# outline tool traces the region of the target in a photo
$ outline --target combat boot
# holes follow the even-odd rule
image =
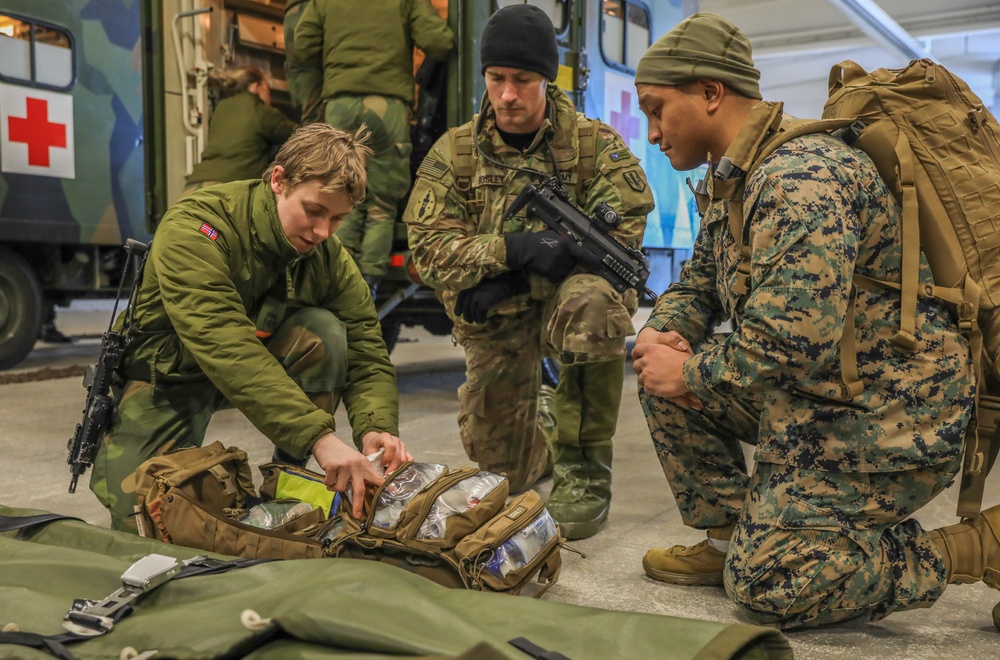
[[[645,555],[642,562],[645,573],[651,578],[668,583],[681,585],[710,586],[723,584],[723,571],[726,553],[716,549],[707,539],[693,546],[674,546],[670,548],[651,548]],[[707,534],[710,539],[729,541],[736,526],[731,525],[726,527],[708,529]]]
[[[944,558],[949,583],[967,584],[983,580],[985,574],[990,573],[990,583],[1000,569],[1000,505],[987,509],[975,517],[950,526],[928,531]],[[990,586],[1000,586],[1000,579]]]
[[[610,508],[613,452],[612,441],[616,426],[624,378],[624,357],[613,360],[564,366],[556,393],[557,424],[553,445],[553,488],[546,507],[559,524],[562,535],[569,539],[581,539],[593,536],[607,519]]]

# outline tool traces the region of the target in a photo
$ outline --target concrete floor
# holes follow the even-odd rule
[[[545,599],[617,610],[627,610],[725,622],[741,621],[722,588],[672,586],[646,579],[639,563],[647,547],[698,542],[702,534],[683,526],[656,459],[635,394],[635,376],[628,371],[616,441],[614,496],[610,519],[598,536],[571,544],[587,556],[564,551],[561,581],[546,594]],[[106,514],[86,488],[86,476],[76,494],[67,494],[66,443],[81,417],[85,394],[78,377],[0,385],[0,451],[5,458],[0,465],[0,504],[36,508],[79,516],[96,525],[107,526]],[[933,608],[896,614],[876,624],[848,626],[788,634],[797,658],[817,660],[875,658],[886,660],[960,658],[967,660],[994,660],[1000,657],[1000,633],[992,625],[991,610],[1000,598],[1000,593],[978,584],[951,587]],[[421,330],[406,328],[394,352],[401,396],[401,436],[417,460],[443,463],[456,467],[470,464],[461,448],[455,421],[458,409],[455,391],[464,378],[462,352],[446,337],[434,337]],[[236,411],[223,411],[212,420],[207,438],[246,449],[254,463],[269,459],[272,445]],[[91,362],[99,351],[99,339],[83,338],[68,346],[39,344],[26,361],[6,375]],[[59,311],[58,326],[68,334],[98,335],[106,329],[111,307],[103,303],[92,303]],[[927,527],[954,523],[954,490],[950,490],[915,516]],[[1000,504],[1000,478],[995,473],[988,484],[987,504]],[[338,425],[347,428],[346,415],[338,416]],[[546,481],[538,489],[546,493],[550,486]]]

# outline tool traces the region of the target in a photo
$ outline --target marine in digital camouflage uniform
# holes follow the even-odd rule
[[[388,270],[395,223],[400,204],[410,189],[410,118],[414,97],[413,48],[417,45],[430,59],[443,60],[452,48],[454,34],[428,0],[383,0],[361,3],[351,0],[311,0],[299,19],[295,32],[294,44],[300,59],[309,65],[323,67],[322,92],[326,123],[352,132],[364,124],[371,133],[369,144],[375,155],[369,160],[367,197],[341,225],[337,236],[355,259],[374,293],[378,283]]]
[[[914,346],[907,350],[890,341],[900,326],[900,297],[898,291],[857,285],[856,275],[898,283],[901,269],[900,209],[867,156],[826,133],[793,138],[764,160],[745,180],[742,236],[751,253],[747,264],[734,237],[726,194],[712,195],[732,182],[714,177],[714,158],[707,179],[706,206],[692,256],[673,285],[659,299],[632,352],[640,386],[639,396],[658,456],[685,525],[708,531],[708,539],[692,547],[653,548],[642,561],[649,576],[678,584],[720,584],[753,620],[786,628],[882,618],[895,611],[931,606],[950,582],[981,580],[985,565],[1000,569],[1000,516],[996,512],[967,523],[928,532],[909,517],[947,487],[958,473],[975,390],[969,347],[943,304],[935,298],[919,298]],[[762,102],[746,36],[721,17],[699,13],[668,32],[644,56],[635,75],[640,104],[650,121],[649,140],[660,145],[677,169],[693,169],[709,153],[742,163],[782,120],[781,104]],[[862,392],[847,393],[842,347],[853,339]],[[753,474],[748,474],[740,442],[756,444]],[[716,337],[712,329],[731,317],[733,333]],[[930,268],[921,254],[920,281],[932,282]],[[749,268],[748,291],[740,291],[740,267]]]
[[[536,133],[521,133],[523,151],[506,143],[497,126],[496,98],[490,96],[490,77],[495,69],[517,76],[532,74],[541,86],[555,77],[558,58],[551,21],[536,6],[514,5],[494,14],[483,31],[481,59],[488,83],[480,114],[468,124],[451,130],[438,140],[421,165],[404,217],[415,263],[424,281],[436,289],[454,323],[454,336],[466,351],[466,381],[459,389],[459,430],[467,455],[484,469],[508,475],[513,492],[529,488],[547,471],[546,435],[539,417],[540,362],[544,355],[555,356],[562,368],[555,399],[556,431],[553,438],[554,488],[547,506],[565,535],[575,538],[592,535],[605,518],[610,500],[612,445],[624,379],[625,337],[633,332],[631,316],[638,304],[634,290],[620,295],[605,280],[578,267],[557,282],[536,273],[524,278],[509,265],[509,238],[547,229],[538,218],[527,218],[523,210],[508,220],[502,219],[509,202],[528,184],[553,176],[555,159],[568,196],[590,215],[601,200],[608,203],[624,217],[614,234],[622,243],[638,248],[653,200],[639,163],[612,128],[577,112],[567,94],[551,83],[540,96],[541,124]],[[478,311],[462,313],[463,305],[497,282],[518,282],[498,300],[487,298]],[[473,140],[477,141],[484,155],[473,159]]]
[[[395,378],[368,289],[355,265],[335,237],[324,240],[363,192],[366,149],[351,135],[323,124],[313,124],[293,134],[262,179],[226,183],[191,193],[171,207],[159,225],[145,266],[132,321],[123,312],[116,324],[129,337],[114,388],[117,412],[94,463],[90,487],[111,513],[113,528],[135,531],[131,475],[143,461],[170,450],[201,445],[212,414],[223,407],[236,407],[290,459],[316,457],[330,487],[343,492],[350,482],[359,509],[364,482],[381,483],[366,457],[334,436],[334,411],[342,399],[347,409],[355,445],[369,454],[384,446],[396,466],[408,456],[398,438],[398,397]]]

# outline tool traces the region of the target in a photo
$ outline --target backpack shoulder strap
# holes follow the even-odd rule
[[[451,133],[452,163],[456,186],[460,191],[464,199],[468,199],[475,171],[473,127],[476,121],[472,121],[459,126]]]
[[[583,192],[596,175],[596,164],[597,140],[599,129],[598,120],[593,119],[578,115],[578,165],[577,180],[578,200],[582,199]]]

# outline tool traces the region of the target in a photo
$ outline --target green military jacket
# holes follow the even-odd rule
[[[200,161],[186,179],[188,184],[210,181],[220,181],[224,182],[260,178],[273,157],[272,151],[281,146],[295,130],[296,125],[278,110],[267,105],[256,95],[248,91],[242,91],[221,101],[214,110],[209,127],[208,140]]]
[[[701,399],[739,398],[763,404],[755,460],[818,470],[884,472],[925,467],[959,457],[973,402],[973,374],[968,345],[941,301],[922,297],[917,305],[917,344],[908,351],[889,341],[900,327],[900,292],[854,286],[855,274],[899,283],[902,257],[899,207],[866,154],[823,132],[789,140],[748,176],[743,205],[743,244],[750,247],[749,292],[742,296],[736,285],[744,258],[730,230],[727,200],[715,200],[704,213],[692,255],[680,272],[680,278],[659,299],[646,327],[677,331],[695,346],[711,335],[714,325],[731,317],[735,332],[683,362],[684,383]],[[864,390],[853,398],[842,389],[840,345],[853,315],[858,371]],[[757,144],[756,137],[744,134],[754,122],[748,121],[732,144]],[[932,282],[929,266],[921,256],[921,282]],[[767,104],[757,104],[755,112],[765,111]]]
[[[508,271],[504,235],[522,231],[540,231],[547,228],[541,220],[526,217],[524,209],[505,222],[502,217],[510,201],[529,183],[540,184],[541,176],[499,167],[478,156],[474,161],[476,169],[470,181],[456,181],[455,137],[459,129],[451,129],[435,143],[419,169],[404,217],[415,264],[425,283],[443,292],[443,299],[451,309],[458,291],[472,287],[483,279]],[[480,128],[473,134],[483,151],[509,166],[542,173],[549,177],[554,173],[553,153],[565,188],[571,200],[591,216],[599,202],[605,201],[623,216],[623,221],[612,233],[622,243],[637,248],[641,245],[648,213],[653,209],[652,195],[638,160],[628,149],[620,136],[610,126],[577,113],[569,97],[554,84],[548,86],[547,116],[529,148],[523,153],[505,144],[496,129],[495,114],[487,98],[471,124]],[[594,163],[592,172],[580,172],[580,123],[592,121],[593,129],[588,139],[594,140]],[[543,277],[532,276],[532,298],[543,299],[555,292],[555,285]],[[496,311],[510,313],[530,305],[526,294],[500,304]],[[551,140],[552,153],[545,147],[545,135]]]
[[[182,383],[210,379],[220,392],[277,446],[296,456],[305,455],[319,437],[336,428],[333,416],[317,407],[288,375],[256,335],[258,319],[267,296],[286,297],[286,316],[306,306],[328,309],[347,325],[348,373],[343,398],[357,444],[367,431],[383,431],[398,435],[398,397],[394,369],[387,352],[366,283],[337,238],[332,237],[309,253],[300,256],[286,238],[278,219],[274,195],[268,183],[258,180],[228,183],[196,191],[172,206],[157,228],[144,273],[135,310],[136,332],[132,333],[120,370],[125,377],[158,383]]]
[[[312,0],[300,18],[295,30],[295,45],[301,59],[324,70],[322,97],[328,99],[341,94],[377,95],[398,97],[412,104],[414,98],[413,49],[416,44],[430,59],[443,60],[452,48],[455,35],[428,0]]]

